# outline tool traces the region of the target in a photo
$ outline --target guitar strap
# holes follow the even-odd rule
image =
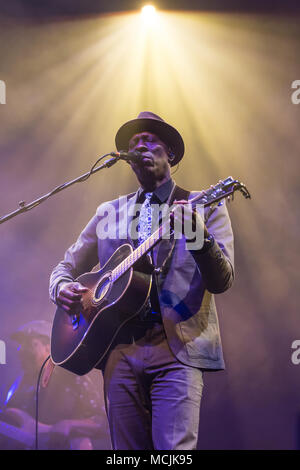
[[[172,196],[171,194],[171,196],[169,204],[171,205],[176,200],[188,200],[190,193],[190,191],[184,189],[176,185],[175,186]]]
[[[160,267],[156,267],[154,270],[154,274],[153,279],[157,288],[159,284],[158,275],[162,273],[164,278],[169,269],[172,255],[175,245],[177,239],[173,238],[171,247]],[[175,185],[167,202],[171,206],[175,200],[179,201],[180,200],[188,200],[190,192],[176,185]],[[153,255],[152,258],[153,260]]]

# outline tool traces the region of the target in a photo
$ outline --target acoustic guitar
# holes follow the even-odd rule
[[[76,280],[89,289],[87,292],[82,294],[82,309],[71,317],[61,306],[57,308],[53,322],[51,338],[51,356],[53,363],[79,375],[84,375],[99,364],[104,358],[121,328],[141,310],[145,305],[150,293],[152,280],[153,267],[149,261],[147,254],[163,237],[171,225],[163,222],[154,233],[135,250],[130,244],[124,244],[117,249],[102,268],[96,272],[82,274]],[[234,191],[240,191],[245,198],[250,198],[250,194],[245,185],[229,176],[224,180],[204,191],[189,201],[193,208],[197,202],[205,207],[217,204],[223,199],[234,195]]]

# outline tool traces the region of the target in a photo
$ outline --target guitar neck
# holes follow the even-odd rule
[[[170,238],[171,234],[170,226],[170,222],[169,218],[166,222],[162,223],[154,233],[146,240],[141,244],[124,260],[113,270],[112,275],[112,280],[114,281],[123,274],[135,264],[140,258],[146,254],[164,237]],[[204,207],[212,203],[207,200],[207,194],[203,192],[195,197],[188,202],[194,208],[196,202],[200,202],[202,198],[202,204]]]
[[[162,238],[164,233],[166,233],[166,228],[168,224],[164,223],[146,240],[141,244],[124,260],[112,271],[112,280],[114,281],[123,274],[135,264],[138,260],[152,249]]]
[[[231,177],[229,177],[197,195],[189,201],[190,207],[195,208],[196,203],[199,203],[203,207],[215,204],[227,197],[232,196],[236,190],[240,190],[245,198],[250,198],[250,194],[245,185],[237,180],[235,180]],[[151,236],[141,244],[124,260],[112,271],[112,280],[114,281],[134,265],[138,260],[152,249],[164,236],[170,238],[171,233],[170,226],[170,218],[165,223],[164,221]]]

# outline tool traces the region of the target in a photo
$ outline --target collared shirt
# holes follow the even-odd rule
[[[167,201],[167,200],[170,195],[174,185],[175,185],[175,183],[170,177],[170,179],[161,185],[153,191],[153,202],[159,203],[163,203]],[[144,197],[145,191],[141,188],[139,188],[137,192],[137,202],[139,203],[143,203],[145,196]]]
[[[140,319],[147,321],[161,321],[161,315],[159,303],[156,283],[155,276],[153,276],[152,281],[152,285],[150,295],[150,306],[145,307],[140,313]],[[153,191],[153,195],[151,199],[151,204],[161,204],[165,203],[168,199],[175,184],[171,178]],[[140,187],[137,194],[137,203],[143,203],[145,199],[145,191]]]

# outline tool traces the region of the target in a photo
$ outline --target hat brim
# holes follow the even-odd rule
[[[14,341],[22,343],[30,338],[39,337],[44,337],[49,339],[49,337],[48,335],[36,332],[32,332],[30,333],[28,332],[19,331],[15,332],[10,335],[10,339]]]
[[[19,341],[24,340],[25,338],[41,336],[45,337],[50,338],[51,327],[51,323],[43,320],[34,320],[23,325],[16,331],[11,334],[10,337],[12,340]]]
[[[170,147],[175,156],[173,160],[170,164],[173,166],[177,164],[182,158],[184,154],[184,143],[182,137],[176,129],[163,121],[149,118],[142,118],[140,119],[136,119],[129,121],[120,127],[115,138],[116,147],[118,151],[123,150],[128,151],[129,142],[133,135],[146,131],[156,134],[164,143]]]
[[[10,335],[10,339],[11,339],[17,342],[21,342],[25,340],[31,336],[33,335],[27,334],[29,333],[17,331]]]

